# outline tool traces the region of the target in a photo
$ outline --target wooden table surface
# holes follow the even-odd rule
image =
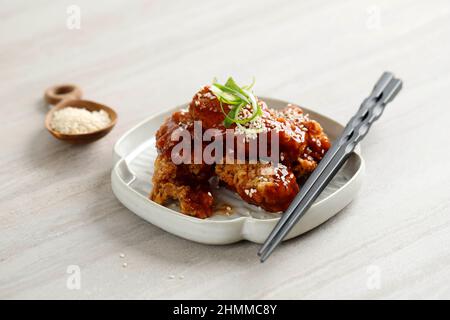
[[[2,3],[0,10],[1,143],[0,192],[0,298],[61,298],[66,299],[127,298],[450,298],[450,140],[450,3],[446,1],[286,1],[110,1],[106,4],[87,0],[30,2],[22,0]],[[147,223],[122,206],[111,191],[110,176],[113,144],[124,132],[149,115],[188,101],[199,87],[217,77],[232,75],[243,83],[256,76],[256,93],[299,103],[343,122],[348,120],[384,69],[391,70],[404,80],[404,89],[363,142],[362,147],[367,166],[364,185],[353,203],[328,222],[303,236],[284,243],[266,263],[260,264],[256,256],[258,245],[247,242],[224,246],[207,246],[180,239]],[[119,115],[118,125],[105,139],[86,146],[70,146],[54,139],[44,128],[44,117],[48,108],[41,98],[46,87],[62,82],[74,82],[83,88],[85,97],[114,107]],[[75,19],[79,8],[81,16],[79,30]]]

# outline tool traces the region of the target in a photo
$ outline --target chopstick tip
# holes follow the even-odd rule
[[[263,263],[266,261],[271,254],[273,250],[267,250],[261,255],[260,256],[260,262]]]

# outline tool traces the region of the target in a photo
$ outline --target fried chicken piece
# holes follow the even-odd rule
[[[216,96],[212,92],[209,86],[205,86],[195,94],[189,106],[189,112],[192,118],[197,121],[202,121],[202,127],[206,129],[211,128],[215,128],[225,130],[225,127],[223,123],[225,116],[224,111],[226,114],[232,109],[228,104],[222,103],[222,107]]]
[[[172,134],[179,130],[181,131],[186,130],[190,135],[191,142],[190,161],[182,162],[187,164],[183,165],[183,170],[193,175],[195,179],[200,180],[203,182],[211,178],[214,172],[213,167],[202,162],[202,159],[199,159],[201,163],[195,163],[194,155],[193,142],[194,136],[193,121],[190,115],[187,111],[177,111],[172,114],[171,117],[167,118],[156,133],[156,147],[158,151],[158,154],[162,155],[170,160],[172,156],[171,150],[181,141],[175,139],[171,139]]]
[[[283,163],[291,167],[297,178],[298,182],[303,183],[317,166],[320,161],[331,146],[330,142],[319,123],[309,118],[300,107],[294,105],[290,105],[278,113],[278,121],[284,123],[280,132],[280,149],[284,158]]]
[[[224,146],[223,154],[233,153],[236,159],[238,145],[241,146],[244,140],[244,154],[247,160],[249,160],[250,141],[254,139],[259,140],[262,134],[266,135],[264,140],[268,142],[269,155],[271,149],[269,145],[270,141],[270,132],[263,132],[264,130],[259,134],[255,134],[251,137],[247,136],[245,131],[242,127],[250,126],[250,131],[255,131],[258,126],[262,129],[276,127],[272,124],[274,121],[275,111],[269,108],[265,102],[257,98],[255,98],[261,110],[261,115],[255,118],[255,120],[247,124],[243,124],[239,127],[233,122],[227,129],[224,125],[225,116],[231,109],[230,105],[222,102],[222,106],[219,101],[212,91],[210,86],[205,86],[198,92],[194,96],[189,106],[189,113],[194,121],[201,121],[203,130],[210,129],[218,129],[217,135],[222,135],[223,141],[225,140],[226,129],[234,130],[234,144],[231,146]],[[252,106],[248,105],[243,107],[237,117],[241,116],[246,118],[252,115],[253,111]],[[257,140],[255,145],[259,145]],[[253,160],[260,160],[253,158]]]
[[[181,110],[173,113],[170,117],[168,117],[157,131],[156,134],[156,148],[160,154],[166,154],[170,153],[171,149],[179,142],[174,139],[171,139],[172,135],[178,130],[187,130],[193,137],[193,133],[194,125],[193,120],[190,114],[186,111]]]
[[[178,200],[182,213],[200,218],[206,218],[212,215],[213,198],[209,187],[208,179],[211,175],[212,167],[200,164],[180,165],[175,165],[168,156],[159,155],[155,161],[154,174],[152,179],[153,189],[149,198],[159,204],[164,205],[170,200]]]
[[[208,180],[213,176],[214,172],[213,166],[202,163],[175,164],[171,157],[171,152],[174,146],[180,142],[171,139],[172,134],[177,130],[187,130],[191,135],[191,141],[193,138],[193,121],[189,113],[185,111],[179,111],[172,114],[163,124],[156,133],[156,146],[159,154],[154,164],[153,187],[149,198],[160,204],[165,204],[170,200],[178,200],[182,213],[200,218],[205,218],[212,215],[213,198],[211,194]],[[190,158],[193,159],[192,153]]]
[[[189,112],[193,120],[202,121],[202,127],[205,129],[215,128],[223,131],[226,129],[224,125],[225,115],[231,110],[231,106],[225,103],[220,104],[219,100],[217,98],[213,93],[210,86],[205,86],[195,94],[189,106]],[[256,100],[262,111],[261,119],[266,120],[272,119],[274,112],[268,108],[266,103],[256,97]],[[247,116],[252,113],[251,106],[245,106],[241,112],[247,112]],[[233,129],[237,126],[232,123],[229,128]]]
[[[281,125],[280,142],[280,149],[291,161],[295,161],[299,158],[320,161],[325,153],[330,148],[330,142],[319,123],[310,119],[308,115],[304,113],[300,107],[293,105],[289,105],[278,113],[278,121],[284,125]]]
[[[299,188],[294,175],[287,167],[281,164],[274,168],[270,163],[264,164],[259,162],[255,164],[220,164],[216,165],[215,171],[220,180],[224,182],[228,188],[238,193],[243,200],[249,203],[259,206],[268,211],[273,212],[285,211],[298,192]]]

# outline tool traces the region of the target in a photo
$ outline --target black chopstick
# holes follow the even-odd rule
[[[387,103],[393,100],[402,87],[402,81],[395,78],[392,73],[385,72],[377,82],[370,96],[365,99],[356,113],[349,121],[340,137],[335,141],[324,157],[299,192],[268,237],[258,253],[260,257],[261,262],[264,262],[309,208],[349,157],[358,143],[363,139],[369,130],[370,126],[380,117]]]
[[[385,72],[375,86],[370,96],[364,100],[358,111],[348,123],[340,137],[334,142],[332,148],[327,152],[317,168],[314,171],[310,177],[302,187],[300,192],[280,220],[280,221],[269,236],[259,253],[260,255],[267,248],[275,236],[289,219],[292,212],[307,194],[312,187],[315,181],[319,178],[323,171],[330,163],[344,143],[346,138],[351,134],[355,125],[357,124],[358,120],[362,118],[370,106],[373,106],[376,101],[375,98],[380,95],[380,88],[385,88],[386,84],[393,79],[393,75]]]

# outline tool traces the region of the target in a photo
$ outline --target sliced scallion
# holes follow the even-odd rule
[[[222,112],[225,114],[224,125],[227,128],[233,124],[243,125],[262,115],[261,107],[258,104],[254,95],[250,91],[254,84],[255,80],[249,86],[239,87],[231,76],[224,85],[220,84],[215,80],[214,81],[211,89],[213,93],[218,99],[221,105]],[[238,118],[240,111],[248,105],[252,106],[252,113],[249,117],[242,119]],[[222,103],[232,106],[231,110],[227,113],[224,111]]]

